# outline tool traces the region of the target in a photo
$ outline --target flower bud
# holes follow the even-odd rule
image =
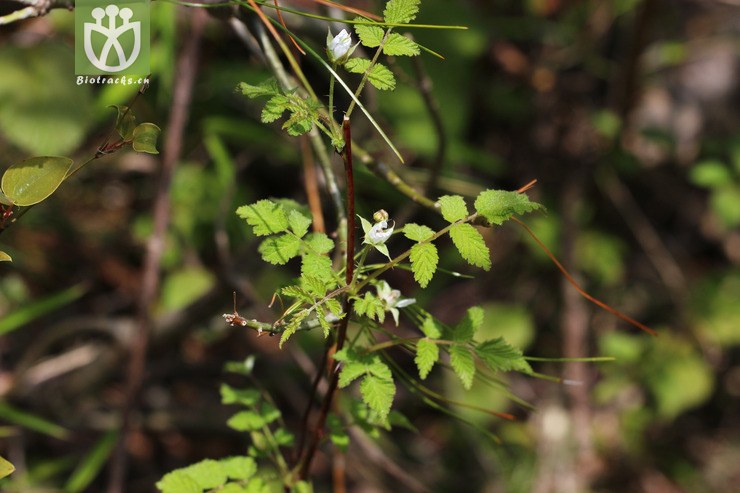
[[[344,29],[333,38],[330,31],[328,32],[327,41],[327,53],[329,60],[333,63],[344,64],[357,46],[352,47],[352,40],[351,35]]]
[[[373,217],[374,223],[378,223],[382,221],[386,221],[389,219],[389,215],[384,209],[380,209],[374,213]]]

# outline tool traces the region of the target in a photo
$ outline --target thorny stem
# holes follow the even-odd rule
[[[320,441],[328,414],[338,386],[339,368],[339,363],[333,359],[332,354],[342,349],[346,340],[347,330],[349,320],[350,298],[347,293],[344,298],[343,309],[345,316],[339,321],[336,344],[329,348],[329,352],[326,356],[327,360],[327,365],[330,369],[328,389],[324,398],[319,416],[314,428],[310,442],[301,460],[299,468],[299,479],[305,479]],[[347,182],[346,194],[347,198],[347,240],[345,274],[346,286],[350,287],[353,281],[354,275],[355,228],[355,210],[351,128],[349,117],[345,115],[342,126],[345,142],[345,146],[342,153],[344,163]]]

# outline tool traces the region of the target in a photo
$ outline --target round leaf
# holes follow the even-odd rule
[[[135,117],[132,111],[127,106],[121,105],[111,105],[108,107],[116,109],[118,113],[116,123],[116,130],[124,141],[132,140],[134,131],[136,126]]]
[[[18,206],[29,206],[43,201],[55,191],[64,179],[73,164],[72,160],[66,157],[46,156],[39,156],[30,158],[15,164],[6,170],[2,178],[2,192]]]
[[[133,130],[133,149],[139,152],[143,152],[153,154],[158,154],[159,152],[156,147],[157,139],[161,130],[158,126],[151,123],[142,123]]]

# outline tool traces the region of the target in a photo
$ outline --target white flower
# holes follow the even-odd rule
[[[333,38],[329,30],[327,37],[327,54],[331,62],[341,64],[345,63],[356,47],[356,44],[353,48],[351,35],[344,29]]]
[[[363,243],[369,244],[384,255],[390,259],[388,249],[385,243],[388,239],[393,234],[394,226],[388,227],[388,221],[382,220],[373,225],[367,220],[360,216],[359,216],[363,230],[365,234]]]
[[[375,245],[384,244],[387,240],[392,234],[394,229],[394,225],[388,228],[388,222],[384,220],[375,224],[366,235],[365,242],[375,246]]]
[[[380,281],[376,286],[377,296],[384,304],[386,308],[392,315],[397,326],[399,323],[399,313],[398,309],[406,307],[416,302],[415,298],[401,298],[401,294],[399,290],[392,289],[386,281]]]

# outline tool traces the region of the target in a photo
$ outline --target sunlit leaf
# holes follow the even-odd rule
[[[157,125],[150,123],[143,123],[135,127],[132,134],[133,141],[132,144],[133,149],[138,152],[143,152],[151,154],[160,154],[156,147],[158,137],[161,131],[161,130]]]
[[[10,462],[0,456],[0,479],[5,477],[11,474],[15,470],[15,466]]]
[[[6,170],[2,178],[2,192],[18,206],[29,206],[41,202],[51,195],[60,186],[74,162],[67,157],[45,156],[39,156],[30,158],[15,164]]]
[[[12,261],[12,259],[10,255],[3,251],[0,251],[0,262],[8,261]]]

